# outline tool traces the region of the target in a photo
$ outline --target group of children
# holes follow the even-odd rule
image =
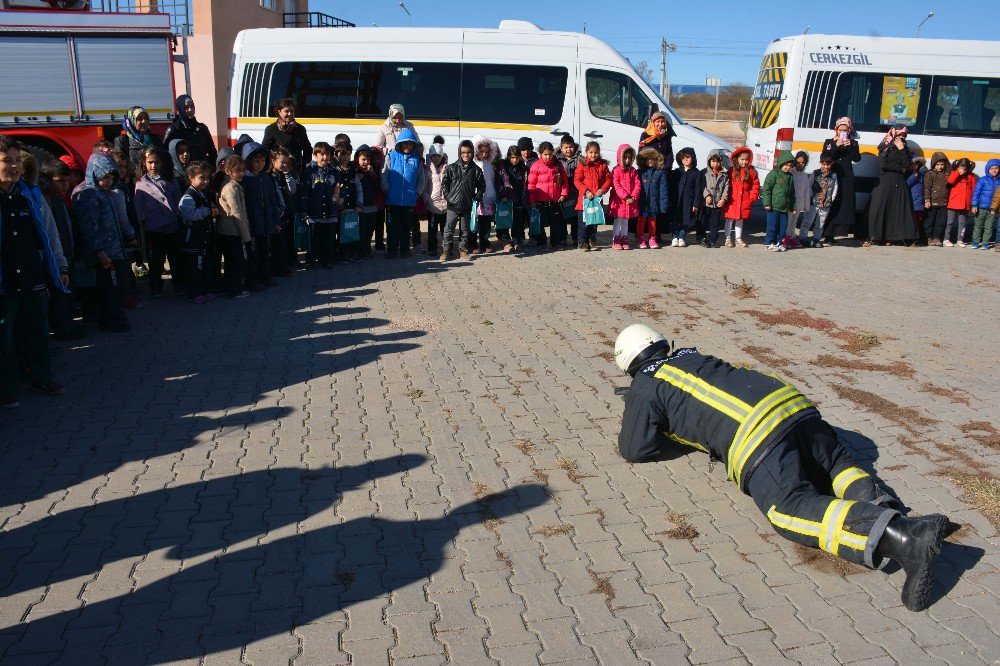
[[[951,162],[944,152],[934,152],[929,165],[921,158],[913,158],[907,180],[913,202],[915,222],[922,244],[947,247],[971,245],[972,249],[988,250],[993,242],[1000,208],[1000,159],[991,159],[987,162],[984,177],[977,177],[973,172],[975,164],[965,157]],[[966,243],[969,218],[973,220],[971,243]],[[1000,251],[1000,243],[995,248]]]

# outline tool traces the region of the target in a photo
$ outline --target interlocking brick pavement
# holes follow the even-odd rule
[[[955,479],[971,472],[997,477],[1000,462],[996,439],[970,437],[970,422],[992,422],[1000,407],[1000,337],[994,321],[1000,300],[997,255],[963,250],[835,247],[771,254],[758,245],[746,250],[698,248],[485,258],[442,264],[424,256],[303,272],[258,296],[199,307],[165,299],[133,314],[131,335],[93,334],[79,343],[61,345],[54,364],[69,393],[57,399],[25,394],[21,408],[0,416],[0,660],[6,663],[90,663],[403,664],[903,662],[994,663],[1000,651],[1000,559],[996,527],[973,506]],[[638,466],[623,463],[615,448],[623,402],[611,390],[626,383],[609,360],[616,332],[634,321],[650,322],[678,342],[787,377],[813,398],[855,452],[914,512],[946,511],[960,526],[936,565],[935,603],[926,613],[910,614],[898,602],[902,571],[870,572],[806,553],[773,534],[754,506],[700,453]],[[670,512],[681,513],[699,534],[691,540],[670,538]],[[756,285],[757,299],[737,299],[722,278]],[[802,313],[831,320],[837,328],[803,325]],[[785,314],[783,322],[763,322],[744,311]]]

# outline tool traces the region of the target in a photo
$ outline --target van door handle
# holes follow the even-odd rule
[[[568,133],[562,131],[558,128],[554,128],[550,133],[553,135],[560,136]]]
[[[592,132],[582,135],[588,138],[602,138],[603,134],[595,132],[592,131]]]

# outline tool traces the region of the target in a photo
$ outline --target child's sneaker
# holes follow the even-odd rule
[[[942,247],[953,247],[954,245],[950,240],[946,239],[942,242]]]
[[[612,249],[615,250],[620,250],[622,249],[620,241],[620,237],[616,236],[613,237]]]
[[[649,236],[647,240],[648,240],[648,247],[651,249],[658,249],[661,247],[657,241],[655,236]]]
[[[970,246],[972,250],[973,249],[979,249],[979,244],[976,242],[972,242]]]
[[[740,238],[735,240],[736,247],[743,248],[744,248],[748,247],[747,243]]]
[[[578,243],[577,246],[578,250],[581,250],[589,252],[590,250],[589,244],[585,243]]]
[[[777,246],[776,244],[776,251],[781,252],[785,252],[789,249],[784,245],[782,244],[778,244]]]
[[[238,294],[234,297],[239,299],[246,298],[249,296],[249,291],[245,290],[244,290]]]
[[[678,238],[674,237],[671,241],[671,247],[677,247],[678,245]]]
[[[966,247],[966,243],[963,240],[959,239],[955,244],[956,246],[961,247]]]
[[[648,249],[649,247],[649,242],[648,237],[642,237],[638,245],[638,249]]]
[[[724,247],[729,248],[735,247],[731,238],[727,237],[724,242]]]
[[[979,249],[982,250],[988,250],[990,249],[987,243],[982,243]]]
[[[686,243],[684,239],[685,238],[678,238],[677,241],[677,247],[686,247]]]
[[[504,245],[503,250],[505,253],[509,253],[513,252],[514,246],[509,243],[508,243]]]

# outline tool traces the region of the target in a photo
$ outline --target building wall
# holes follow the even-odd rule
[[[197,108],[197,118],[206,124],[220,146],[228,143],[228,106],[233,44],[238,33],[243,29],[283,27],[283,12],[287,6],[294,6],[293,12],[308,12],[308,0],[278,0],[279,12],[262,8],[259,0],[194,0],[192,20],[194,36],[188,38],[191,85],[191,93]],[[184,88],[184,74],[181,66],[175,72],[176,89],[181,92]]]

